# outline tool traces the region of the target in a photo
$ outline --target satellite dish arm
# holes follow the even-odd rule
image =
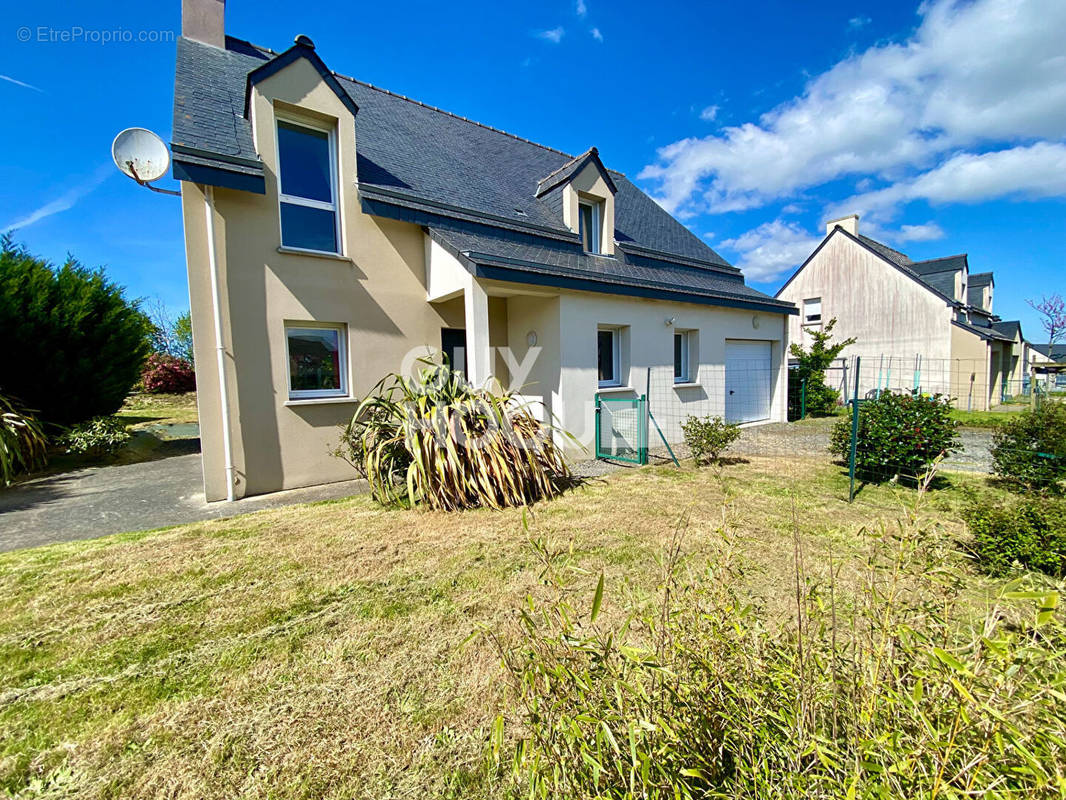
[[[167,195],[176,196],[181,196],[181,191],[163,189],[152,185],[146,181],[142,180],[138,175],[132,161],[127,161],[126,164],[133,178],[138,184],[155,192]]]

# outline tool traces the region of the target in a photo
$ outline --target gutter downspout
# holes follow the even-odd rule
[[[221,410],[227,501],[232,503],[235,499],[235,468],[233,464],[228,391],[225,367],[225,352],[222,333],[222,320],[218,271],[217,267],[214,216],[213,187],[205,186],[205,206],[209,269],[210,274],[219,387],[220,391]]]

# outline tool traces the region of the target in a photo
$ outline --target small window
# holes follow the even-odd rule
[[[599,329],[597,342],[598,348],[598,372],[599,386],[604,387],[621,385],[620,374],[620,338],[618,329]]]
[[[344,396],[348,395],[346,340],[345,329],[339,325],[316,325],[304,323],[286,326],[287,353],[289,377],[289,399],[301,399]]]
[[[278,119],[277,123],[279,170],[279,191],[282,245],[298,249],[334,253],[338,253],[338,223],[334,137],[332,131],[314,128]]]
[[[583,201],[579,201],[579,233],[584,251],[591,253],[600,253],[601,225],[602,216],[601,209],[601,204]]]
[[[690,336],[689,332],[674,332],[674,383],[686,383],[690,382]]]
[[[821,298],[814,298],[803,300],[803,324],[820,324],[822,320]]]

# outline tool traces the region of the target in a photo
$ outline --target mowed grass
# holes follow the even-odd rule
[[[846,502],[847,475],[824,461],[754,459],[722,469],[652,468],[619,473],[536,507],[524,528],[522,511],[429,513],[384,510],[365,498],[268,511],[237,518],[0,555],[0,796],[118,798],[395,798],[499,796],[478,773],[489,728],[503,701],[498,661],[490,645],[470,635],[483,624],[504,631],[527,595],[542,596],[541,568],[528,539],[574,549],[576,563],[587,570],[589,597],[602,569],[607,586],[604,615],[622,615],[621,603],[653,592],[661,574],[659,559],[683,516],[687,519],[684,547],[695,558],[714,547],[726,525],[742,538],[749,563],[746,589],[786,616],[794,601],[792,525],[796,514],[811,575],[832,550],[842,590],[863,571],[863,526],[891,525],[913,506],[915,492],[895,487],[865,487],[853,505]],[[950,543],[965,535],[955,512],[978,477],[949,475],[917,511],[931,532]],[[995,586],[975,575],[972,586],[976,607]]]
[[[180,394],[135,394],[130,396],[116,415],[130,427],[134,429],[152,424],[185,423],[198,422],[198,417],[195,392]]]

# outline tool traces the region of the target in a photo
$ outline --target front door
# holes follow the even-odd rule
[[[447,362],[452,368],[465,374],[467,370],[466,353],[466,336],[465,329],[441,328],[441,347]]]

